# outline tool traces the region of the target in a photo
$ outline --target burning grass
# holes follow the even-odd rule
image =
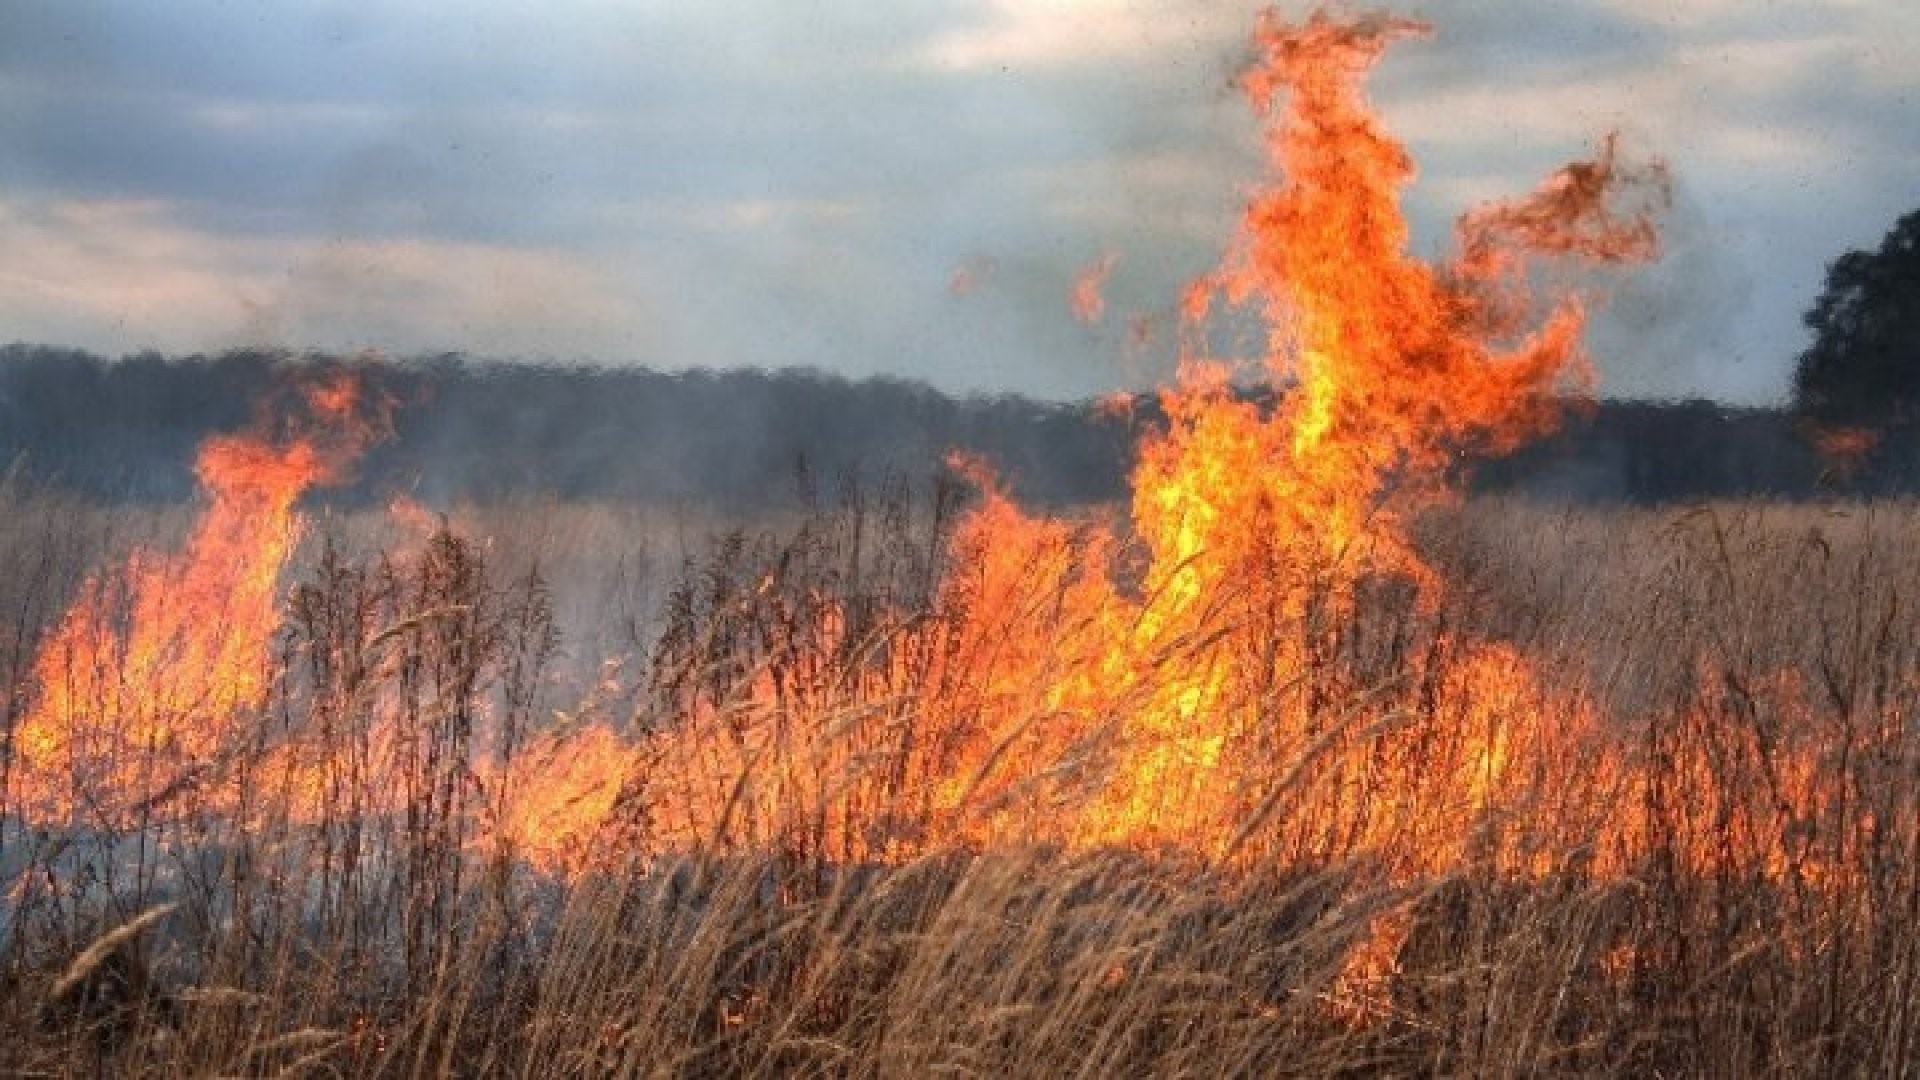
[[[301,408],[202,453],[207,510],[171,555],[149,547],[79,585],[63,618],[16,620],[2,841],[11,1018],[34,1034],[7,1050],[19,1070],[631,1073],[1606,1071],[1907,1069],[1920,878],[1920,791],[1908,729],[1920,668],[1901,608],[1917,569],[1889,537],[1913,512],[1869,507],[1837,520],[1720,507],[1656,519],[1458,504],[1449,482],[1461,450],[1500,451],[1540,432],[1584,369],[1579,295],[1535,292],[1561,266],[1652,257],[1664,171],[1620,161],[1610,140],[1527,196],[1464,213],[1450,259],[1413,258],[1397,202],[1413,163],[1367,108],[1362,77],[1410,21],[1263,20],[1245,90],[1267,127],[1276,178],[1254,196],[1226,264],[1187,297],[1189,349],[1134,471],[1131,512],[1036,518],[999,492],[986,465],[963,460],[929,492],[853,488],[780,526],[725,534],[687,562],[643,620],[631,563],[552,540],[560,509],[452,523],[401,504],[395,542],[356,549],[337,528],[294,565],[304,522],[293,508],[377,430],[347,382],[308,384]],[[555,612],[556,572],[610,576],[623,625],[570,638]],[[1267,351],[1240,366],[1203,355],[1206,312],[1222,299],[1267,320]]]
[[[1568,510],[1481,501],[1429,516],[1418,543],[1453,585],[1432,604],[1382,585],[1330,622],[1294,621],[1314,660],[1278,702],[1323,710],[1320,738],[1274,749],[1266,798],[1247,805],[1221,855],[1062,842],[1059,777],[1032,791],[969,775],[970,793],[915,792],[946,751],[913,704],[939,686],[930,659],[882,655],[878,642],[907,630],[888,614],[926,596],[932,507],[854,498],[777,529],[728,537],[662,585],[663,644],[645,671],[606,670],[548,637],[538,563],[617,582],[623,559],[588,560],[606,510],[461,515],[472,527],[540,524],[549,536],[507,561],[451,533],[392,552],[351,550],[379,523],[342,519],[306,545],[272,653],[279,691],[231,734],[258,754],[130,819],[114,816],[57,828],[11,802],[6,839],[9,1071],[273,1072],[297,1063],[340,1072],[915,1072],[1495,1070],[1747,1072],[1905,1063],[1919,877],[1911,848],[1920,803],[1910,731],[1920,639],[1898,617],[1898,598],[1920,587],[1920,561],[1898,540],[1920,524],[1911,506],[1730,506],[1668,511]],[[805,598],[829,591],[870,620],[858,646],[777,648]],[[704,761],[726,824],[695,832],[693,763]],[[977,799],[991,844],[942,834]],[[665,725],[691,697],[709,702],[699,738]],[[290,798],[290,780],[324,776],[324,798]],[[781,713],[751,703],[766,685],[787,695]],[[610,786],[581,782],[610,758],[621,763]],[[398,708],[405,739],[379,734],[380,717]],[[108,935],[162,904],[143,934]],[[1527,682],[1511,683],[1506,656],[1531,660]],[[1474,754],[1490,743],[1508,748],[1498,771]],[[24,515],[82,512],[20,499]]]

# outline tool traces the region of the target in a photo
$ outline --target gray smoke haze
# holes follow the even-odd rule
[[[925,379],[944,389],[1074,398],[1153,381],[1172,365],[1167,336],[1141,333],[1214,258],[1260,165],[1253,120],[1229,85],[1259,4],[1116,0],[1053,6],[1002,2],[473,5],[304,3],[240,10],[206,0],[146,6],[82,2],[0,7],[0,339],[68,343],[109,353],[213,351],[242,344],[485,355],[662,367],[788,366]],[[1831,0],[1794,4],[1589,0],[1529,5],[1434,0],[1406,5],[1438,34],[1395,49],[1376,80],[1376,98],[1423,165],[1410,205],[1421,244],[1438,249],[1455,214],[1477,199],[1524,190],[1612,127],[1670,161],[1682,187],[1670,265],[1623,289],[1598,320],[1606,391],[1766,402],[1779,396],[1826,259],[1874,241],[1916,197],[1920,128],[1912,123],[1920,8],[1901,0]],[[1075,322],[1067,299],[1078,270],[1110,251],[1122,254],[1098,325]],[[951,289],[966,267],[991,269]]]

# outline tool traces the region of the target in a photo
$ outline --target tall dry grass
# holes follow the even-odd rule
[[[1269,628],[1310,638],[1310,669],[1284,689],[1330,718],[1326,746],[1271,746],[1271,782],[1245,805],[1244,840],[1224,862],[1173,850],[1069,850],[1051,842],[1046,801],[1005,789],[995,845],[944,843],[916,784],[937,757],[938,591],[951,498],[848,490],[791,519],[730,533],[719,523],[550,504],[465,509],[416,532],[371,514],[321,520],[292,575],[268,702],[232,722],[231,753],[138,817],[80,814],[56,827],[25,815],[8,772],[0,879],[0,1070],[19,1075],[1029,1075],[1441,1073],[1914,1073],[1920,940],[1920,747],[1908,725],[1920,693],[1920,637],[1908,609],[1920,585],[1911,505],[1713,505],[1682,510],[1560,509],[1485,499],[1430,518],[1421,545],[1454,586],[1436,605],[1411,603],[1405,584],[1381,583],[1336,623]],[[638,744],[704,722],[712,737],[680,744],[714,756],[725,820],[670,814],[685,761],[640,757],[612,812],[564,873],[532,866],[495,828],[515,800],[510,763],[549,731],[609,723]],[[32,649],[84,577],[135,543],[178,537],[185,519],[90,505],[15,482],[0,491],[0,596],[8,742],[31,686]],[[1516,733],[1513,793],[1496,807],[1435,803],[1423,810],[1470,840],[1435,867],[1419,828],[1362,844],[1341,829],[1400,797],[1369,753],[1449,767],[1470,723]],[[1458,641],[1507,645],[1531,661],[1541,691],[1485,700]],[[804,714],[814,723],[745,755],[729,732]],[[745,688],[773,685],[790,709],[747,711]]]

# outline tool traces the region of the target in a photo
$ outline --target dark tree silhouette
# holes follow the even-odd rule
[[[833,492],[845,480],[928,482],[954,448],[984,457],[1025,504],[1042,509],[1124,501],[1135,441],[1165,422],[1156,399],[1145,395],[1121,411],[1003,397],[951,397],[927,386],[896,379],[855,380],[808,371],[654,371],[639,367],[575,368],[466,361],[448,354],[384,362],[262,348],[174,358],[148,353],[111,360],[71,348],[0,344],[0,496],[16,462],[27,477],[104,499],[168,502],[194,497],[193,456],[206,435],[243,427],[286,386],[291,369],[351,367],[376,395],[398,402],[393,437],[370,448],[347,483],[315,494],[330,505],[379,505],[403,491],[434,507],[532,496],[751,513],[782,507],[806,490]],[[1551,497],[1652,502],[1709,497],[1811,494],[1829,468],[1786,410],[1730,408],[1713,402],[1604,401],[1570,411],[1559,433],[1497,459],[1462,459],[1461,479],[1479,491],[1522,491]],[[1855,477],[1859,491],[1914,491],[1920,472],[1894,467],[1912,457],[1879,445],[1880,473]],[[795,483],[801,461],[810,484]]]
[[[1795,405],[1802,416],[1820,423],[1877,426],[1920,418],[1920,209],[1904,215],[1886,236],[1878,252],[1851,251],[1829,264],[1824,291],[1804,320],[1816,335],[1813,345],[1799,357],[1794,378]]]

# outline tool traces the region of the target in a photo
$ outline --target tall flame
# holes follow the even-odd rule
[[[1411,515],[1447,496],[1457,454],[1508,448],[1552,425],[1563,393],[1587,385],[1578,297],[1532,298],[1540,257],[1622,263],[1658,253],[1652,216],[1665,195],[1661,167],[1626,168],[1608,139],[1594,160],[1564,167],[1531,196],[1476,209],[1459,219],[1455,257],[1437,265],[1413,257],[1398,197],[1415,175],[1411,158],[1371,111],[1360,84],[1391,42],[1427,29],[1403,18],[1315,16],[1295,26],[1269,13],[1254,34],[1258,60],[1242,83],[1266,130],[1275,180],[1251,200],[1226,264],[1187,292],[1187,336],[1198,342],[1217,299],[1254,309],[1272,329],[1252,372],[1194,354],[1184,358],[1177,383],[1160,394],[1168,426],[1140,446],[1129,529],[1028,516],[996,488],[983,464],[962,462],[985,496],[959,527],[939,609],[958,614],[940,628],[917,631],[932,666],[911,689],[879,677],[889,698],[909,693],[912,735],[878,736],[917,750],[884,790],[925,817],[919,843],[1044,840],[1227,852],[1240,842],[1239,823],[1272,802],[1274,761],[1330,756],[1334,767],[1393,773],[1366,819],[1325,824],[1363,847],[1422,833],[1414,857],[1437,862],[1465,841],[1459,815],[1430,813],[1434,804],[1486,804],[1521,746],[1488,715],[1538,702],[1527,664],[1510,650],[1462,645],[1457,698],[1466,703],[1451,756],[1375,760],[1293,688],[1311,664],[1301,626],[1347,607],[1367,580],[1401,579],[1429,598],[1440,585],[1408,538]],[[859,705],[760,672],[720,700],[690,700],[685,717],[648,739],[649,817],[663,835],[689,841],[723,835],[743,821],[814,812],[850,855],[882,858],[891,850],[881,820],[907,808],[848,819],[848,777],[807,787],[795,775],[832,776],[879,753],[845,746]],[[829,653],[847,648],[843,617],[830,602],[819,622],[783,647]],[[1086,318],[1112,259],[1091,266],[1074,293]]]
[[[1406,534],[1411,513],[1447,496],[1450,467],[1462,451],[1506,449],[1550,426],[1563,393],[1588,381],[1580,343],[1584,309],[1576,296],[1558,296],[1530,326],[1529,261],[1539,254],[1614,262],[1645,259],[1658,253],[1651,214],[1665,190],[1660,166],[1624,170],[1609,139],[1596,160],[1566,166],[1530,197],[1474,210],[1458,222],[1459,255],[1434,266],[1413,257],[1398,195],[1415,174],[1410,156],[1385,130],[1363,96],[1360,81],[1394,39],[1427,32],[1420,23],[1377,15],[1343,23],[1321,13],[1296,26],[1269,12],[1254,34],[1259,61],[1242,79],[1250,102],[1270,122],[1266,143],[1279,182],[1252,198],[1225,266],[1190,289],[1184,311],[1191,327],[1204,323],[1216,295],[1258,309],[1272,329],[1257,374],[1279,400],[1270,406],[1236,392],[1230,366],[1188,356],[1177,385],[1161,395],[1169,428],[1143,445],[1134,476],[1133,528],[1153,556],[1143,587],[1152,605],[1124,621],[1134,630],[1113,647],[1140,655],[1219,623],[1248,626],[1305,618],[1314,601],[1342,603],[1362,577],[1386,573],[1437,586]],[[1154,677],[1168,684],[1132,715],[1133,745],[1116,787],[1133,790],[1105,835],[1127,838],[1155,817],[1193,817],[1194,797],[1218,785],[1227,670],[1245,663],[1230,630],[1205,656],[1154,666]],[[1635,186],[1653,194],[1625,216],[1614,213],[1612,198]],[[1306,659],[1281,647],[1265,664],[1298,669]]]
[[[660,846],[751,834],[765,822],[802,818],[818,846],[848,858],[889,857],[904,847],[1017,840],[1184,849],[1224,857],[1239,851],[1302,774],[1332,777],[1325,800],[1289,818],[1293,851],[1391,851],[1416,870],[1441,864],[1466,845],[1473,810],[1497,800],[1509,768],[1555,735],[1540,723],[1511,727],[1502,718],[1547,711],[1526,660],[1510,649],[1447,638],[1447,731],[1415,748],[1387,746],[1397,719],[1362,685],[1328,696],[1305,684],[1323,665],[1314,636],[1353,614],[1367,590],[1395,589],[1424,604],[1446,585],[1414,549],[1413,516],[1449,496],[1459,454],[1507,449],[1551,426],[1563,395],[1588,383],[1578,296],[1535,297],[1549,260],[1624,263],[1658,254],[1653,215],[1666,195],[1663,169],[1623,165],[1611,139],[1528,195],[1463,214],[1450,260],[1416,259],[1399,202],[1414,163],[1370,109],[1361,83],[1389,45],[1427,27],[1386,15],[1289,23],[1269,13],[1253,36],[1257,61],[1241,83],[1261,119],[1274,178],[1251,198],[1224,265],[1189,289],[1183,305],[1189,351],[1161,402],[1167,425],[1140,445],[1126,525],[1029,516],[995,487],[984,466],[962,462],[985,496],[959,526],[933,619],[901,625],[877,646],[833,597],[794,597],[769,648],[777,664],[731,655],[694,679],[728,684],[675,702],[680,714],[636,741],[600,728],[539,741],[484,784],[518,794],[496,817],[506,844],[553,865],[581,865],[607,816],[640,804]],[[91,585],[40,657],[38,706],[21,728],[22,757],[34,773],[68,777],[53,805],[95,805],[104,790],[144,799],[229,745],[228,725],[262,697],[278,580],[297,536],[299,494],[329,479],[363,442],[350,384],[327,383],[309,394],[310,428],[210,441],[199,464],[211,505],[183,553],[135,556],[121,578]],[[1258,362],[1240,367],[1202,353],[1210,312],[1221,300],[1259,315],[1269,330]],[[1079,296],[1092,312],[1112,257],[1083,277]],[[137,762],[95,748],[139,746]]]
[[[23,774],[41,779],[31,798],[43,814],[86,809],[114,818],[192,780],[225,750],[233,721],[265,694],[271,636],[279,625],[278,580],[300,535],[296,502],[309,488],[335,480],[377,429],[361,416],[360,390],[350,376],[341,373],[305,388],[308,420],[278,438],[268,430],[210,438],[200,449],[195,471],[209,501],[182,550],[173,554],[136,549],[119,572],[90,579],[37,657],[34,676],[38,697],[15,734]]]
[[[1242,393],[1230,364],[1188,355],[1176,384],[1160,396],[1169,425],[1142,445],[1133,477],[1132,531],[1151,559],[1133,590],[1106,579],[1104,563],[1122,542],[1095,529],[1042,595],[1058,595],[1070,611],[1052,623],[1067,630],[1023,656],[996,650],[997,682],[1047,687],[1044,701],[1025,700],[987,726],[1002,733],[981,740],[1003,772],[1020,747],[1037,753],[1023,767],[1043,772],[1094,728],[1115,731],[1106,786],[1071,832],[1083,841],[1220,846],[1238,806],[1224,754],[1262,725],[1296,752],[1315,737],[1308,716],[1281,717],[1262,695],[1306,665],[1298,641],[1258,641],[1256,628],[1305,620],[1316,603],[1344,604],[1359,581],[1385,574],[1437,586],[1406,534],[1411,514],[1447,496],[1450,469],[1461,451],[1506,449],[1550,426],[1563,393],[1588,381],[1580,345],[1583,305],[1570,294],[1539,306],[1527,291],[1536,255],[1613,262],[1651,258],[1658,250],[1651,215],[1664,194],[1661,168],[1623,168],[1609,139],[1595,160],[1565,167],[1530,197],[1473,210],[1459,221],[1456,258],[1438,266],[1413,257],[1398,197],[1415,172],[1407,151],[1384,130],[1362,94],[1361,80],[1391,42],[1427,28],[1381,15],[1343,22],[1322,14],[1294,26],[1269,13],[1254,35],[1259,59],[1242,83],[1257,112],[1269,119],[1268,150],[1278,180],[1251,200],[1226,265],[1189,291],[1184,313],[1196,341],[1217,296],[1258,311],[1272,328],[1255,376],[1267,392]],[[961,533],[987,555],[968,608],[978,629],[1032,622],[1004,605],[1031,601],[1034,552],[1062,542],[1058,529],[1025,519],[1000,496],[992,496]],[[1033,714],[1075,718],[1080,731],[1050,746]],[[1635,188],[1651,195],[1620,214],[1616,197]],[[1484,775],[1504,754],[1489,745],[1478,753]],[[1470,664],[1510,680],[1511,663]]]
[[[1178,388],[1164,396],[1173,428],[1145,450],[1136,478],[1135,519],[1164,567],[1179,565],[1204,552],[1212,566],[1226,568],[1275,539],[1307,562],[1368,557],[1405,569],[1418,564],[1403,543],[1405,516],[1444,493],[1450,464],[1462,451],[1506,449],[1550,426],[1563,393],[1590,381],[1579,343],[1584,311],[1576,295],[1557,296],[1538,325],[1528,327],[1527,261],[1542,254],[1618,262],[1651,258],[1659,246],[1647,206],[1617,217],[1609,200],[1630,185],[1665,186],[1659,165],[1635,172],[1620,167],[1610,138],[1594,161],[1565,166],[1530,197],[1473,210],[1457,224],[1459,252],[1451,263],[1431,265],[1412,256],[1398,195],[1415,175],[1410,155],[1383,128],[1362,94],[1360,80],[1393,39],[1427,32],[1424,24],[1380,16],[1343,24],[1321,14],[1295,27],[1269,13],[1254,36],[1261,60],[1242,80],[1256,111],[1271,118],[1268,153],[1281,182],[1252,199],[1226,266],[1189,293],[1187,317],[1203,319],[1216,289],[1236,303],[1257,305],[1272,328],[1261,374],[1287,397],[1272,413],[1232,402],[1220,366],[1192,361]]]
[[[1109,279],[1120,263],[1119,252],[1107,252],[1081,270],[1070,292],[1070,307],[1076,319],[1087,325],[1097,324],[1104,316],[1106,308],[1104,290]]]

